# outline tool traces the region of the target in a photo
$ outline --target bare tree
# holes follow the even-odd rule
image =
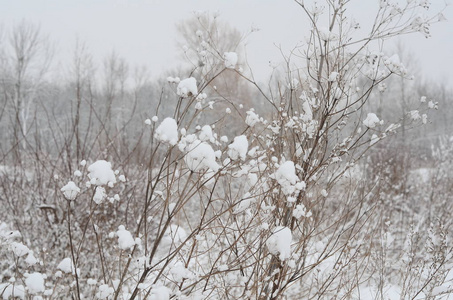
[[[13,132],[13,144],[15,160],[20,163],[20,149],[26,150],[27,144],[27,136],[31,119],[33,116],[35,100],[42,84],[49,69],[52,57],[52,48],[48,39],[40,33],[40,29],[36,25],[24,21],[14,26],[8,40],[7,51],[7,63],[10,76],[8,82],[11,86],[11,93],[7,95],[13,112],[12,116]]]

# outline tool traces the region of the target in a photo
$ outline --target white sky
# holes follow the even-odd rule
[[[281,55],[275,44],[282,45],[283,49],[288,50],[304,39],[309,27],[304,22],[305,15],[293,0],[133,0],[1,0],[0,9],[0,21],[7,28],[24,19],[40,24],[42,32],[48,35],[57,44],[58,54],[57,58],[64,66],[71,57],[77,35],[84,42],[97,61],[101,61],[104,56],[109,54],[113,49],[133,65],[146,65],[153,77],[160,75],[162,71],[170,69],[181,62],[177,49],[175,23],[191,16],[194,10],[219,11],[221,19],[227,21],[242,32],[247,32],[252,25],[262,29],[250,37],[247,48],[249,61],[258,79],[264,79],[270,72],[268,61],[281,61]],[[436,24],[431,29],[433,38],[426,39],[419,33],[403,39],[405,45],[417,58],[426,77],[444,83],[453,84],[453,14],[453,9],[449,6],[443,13],[450,21]],[[378,9],[378,0],[350,0],[350,13],[359,21],[363,21],[362,27],[366,27],[365,23],[373,16],[369,13]],[[444,0],[432,0],[432,11],[440,10],[444,5]]]

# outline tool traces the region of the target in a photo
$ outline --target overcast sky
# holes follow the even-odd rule
[[[227,21],[233,26],[245,33],[253,26],[260,28],[247,42],[248,60],[258,79],[264,79],[270,72],[268,61],[281,61],[281,55],[275,44],[281,45],[284,50],[289,50],[305,38],[309,29],[304,21],[305,15],[293,0],[124,0],[1,0],[0,17],[4,27],[9,28],[14,24],[24,19],[40,24],[41,31],[49,36],[57,45],[58,53],[57,60],[63,62],[71,57],[77,35],[85,43],[98,61],[114,49],[120,55],[124,57],[133,65],[146,65],[153,77],[158,76],[162,71],[170,69],[181,62],[176,42],[177,36],[175,25],[178,21],[191,17],[196,10],[220,12],[220,18]],[[403,40],[408,49],[415,55],[425,76],[437,81],[453,84],[453,10],[450,5],[443,13],[449,21],[433,25],[431,30],[433,38],[427,39],[421,34],[415,34]],[[365,25],[378,7],[378,0],[351,0],[348,12]],[[440,10],[444,5],[445,0],[432,0],[432,11]]]

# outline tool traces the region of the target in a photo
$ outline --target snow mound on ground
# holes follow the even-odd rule
[[[95,179],[95,184],[98,185],[105,185],[109,183],[110,182],[114,184],[115,182],[116,184],[116,179],[113,169],[112,171],[111,163],[104,160],[99,160],[91,164],[88,168],[88,177],[91,179]]]
[[[272,235],[266,240],[266,245],[270,253],[274,255],[278,255],[280,260],[283,261],[291,257],[291,251],[292,235],[291,231],[288,227],[278,226],[273,231]]]
[[[180,81],[177,87],[177,94],[182,97],[187,97],[194,96],[198,94],[198,91],[196,83],[196,79],[192,77]]]
[[[173,146],[178,142],[178,130],[176,120],[173,119],[168,117],[169,118],[165,118],[155,131],[155,138],[160,141],[163,142],[167,142]]]

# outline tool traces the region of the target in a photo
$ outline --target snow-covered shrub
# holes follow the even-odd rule
[[[218,28],[206,21],[202,12],[195,13],[200,28],[192,32],[195,45],[183,49],[191,63],[191,71],[167,77],[155,112],[137,121],[141,129],[135,144],[120,142],[128,124],[111,124],[111,104],[118,90],[107,86],[105,111],[100,115],[89,102],[100,128],[91,141],[80,134],[79,117],[76,113],[67,126],[74,129],[69,136],[54,136],[61,148],[56,154],[23,166],[34,166],[33,171],[2,169],[2,194],[8,213],[0,212],[6,223],[0,223],[0,293],[4,299],[34,297],[87,299],[334,299],[363,298],[366,293],[378,298],[433,296],[448,293],[452,246],[447,234],[451,221],[442,213],[439,200],[429,215],[423,213],[428,206],[410,206],[405,189],[385,180],[389,165],[376,164],[372,149],[379,149],[404,125],[421,125],[427,122],[423,111],[435,108],[435,102],[421,102],[423,106],[407,109],[402,119],[387,118],[369,105],[374,89],[383,94],[385,82],[393,76],[408,78],[408,71],[396,56],[370,52],[368,47],[376,40],[385,49],[385,38],[426,29],[432,21],[414,18],[422,7],[418,1],[409,1],[401,9],[382,0],[377,12],[376,23],[368,36],[355,37],[357,27],[347,15],[348,1],[326,1],[324,6],[297,1],[296,5],[313,21],[305,44],[299,47],[302,61],[286,61],[289,68],[277,73],[268,90],[255,81],[249,72],[241,70],[240,51],[229,44],[217,48]],[[259,108],[239,100],[239,84],[230,86],[228,79],[254,87],[265,101]],[[88,87],[77,86],[83,95],[96,97]],[[421,193],[424,203],[435,200]],[[229,83],[216,87],[219,78]],[[403,223],[410,217],[419,221]],[[88,118],[87,127],[96,121]],[[87,163],[85,156],[96,157]],[[112,83],[122,76],[112,76]],[[28,157],[41,157],[38,152]],[[141,93],[133,91],[134,98]]]

